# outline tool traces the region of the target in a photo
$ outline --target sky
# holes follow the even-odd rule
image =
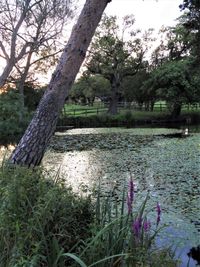
[[[144,30],[149,28],[153,28],[159,30],[162,25],[169,26],[175,25],[176,23],[175,19],[181,15],[180,11],[179,6],[184,0],[112,0],[106,8],[105,13],[109,15],[115,15],[120,18],[126,15],[134,14],[136,20],[135,25],[139,28]],[[79,11],[85,2],[85,0],[79,0]]]
[[[181,15],[180,11],[179,6],[184,0],[112,0],[108,5],[105,11],[106,14],[111,15],[115,15],[121,18],[126,15],[134,14],[136,22],[135,23],[136,28],[140,29],[145,30],[149,28],[155,28],[156,32],[160,29],[162,25],[169,26],[175,25],[176,23],[175,19]],[[78,12],[80,12],[86,0],[79,0],[78,8]],[[0,75],[4,64],[0,59]],[[71,32],[69,30],[68,34]]]
[[[175,19],[181,15],[179,5],[184,1],[180,0],[112,0],[112,2],[107,6],[106,11],[107,14],[114,15],[121,17],[128,14],[135,14],[136,23],[137,27],[143,29],[154,28],[158,31],[162,25],[169,26],[175,25],[176,23]]]

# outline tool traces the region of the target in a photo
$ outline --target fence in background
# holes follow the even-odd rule
[[[62,111],[62,115],[63,117],[68,116],[86,116],[97,115],[102,114],[107,112],[108,108],[108,104],[101,104],[103,105],[95,106],[83,106],[81,109],[79,105],[77,108],[75,108],[69,109],[66,104]],[[127,111],[142,111],[151,112],[144,106],[140,106],[135,104],[125,103],[119,103],[118,106],[118,110],[126,112]],[[182,111],[195,111],[200,110],[200,103],[196,103],[194,104],[184,104],[182,107]],[[168,110],[167,104],[163,103],[155,103],[152,111],[157,112],[164,112]]]

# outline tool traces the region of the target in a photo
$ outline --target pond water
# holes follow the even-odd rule
[[[105,194],[109,193],[113,187],[117,188],[115,196],[119,198],[124,186],[124,182],[128,183],[130,176],[130,172],[133,175],[138,198],[144,198],[148,190],[150,193],[149,207],[155,207],[157,201],[160,202],[162,209],[162,223],[169,225],[165,229],[164,233],[157,241],[160,245],[173,243],[177,247],[176,254],[181,256],[183,262],[181,266],[187,266],[188,258],[187,254],[192,246],[196,246],[200,244],[200,141],[200,133],[195,132],[190,134],[188,138],[169,138],[166,134],[178,132],[178,129],[150,129],[146,128],[140,129],[106,128],[96,128],[94,129],[76,129],[65,132],[56,134],[51,143],[49,151],[46,153],[44,161],[45,166],[53,166],[54,171],[56,168],[65,178],[67,184],[71,184],[74,189],[78,191],[80,188],[90,188],[94,185],[100,182]],[[196,266],[195,261],[191,260],[189,266]]]
[[[188,258],[187,254],[192,246],[196,246],[200,244],[200,141],[200,134],[196,131],[192,133],[186,138],[169,138],[166,134],[176,133],[178,129],[152,128],[154,129],[142,128],[129,129],[117,128],[92,128],[88,129],[76,129],[61,133],[56,133],[46,154],[44,160],[44,165],[57,171],[66,178],[66,183],[72,185],[75,191],[79,191],[80,188],[91,188],[100,181],[104,194],[108,194],[115,186],[115,197],[120,198],[125,183],[127,184],[130,177],[130,172],[133,175],[138,199],[144,198],[148,191],[150,192],[150,199],[148,203],[149,207],[155,207],[158,200],[162,207],[162,223],[168,225],[165,229],[164,233],[157,241],[159,245],[163,245],[174,243],[177,256],[181,255],[182,261],[182,267],[187,266]],[[190,266],[196,266],[195,261],[190,260]]]

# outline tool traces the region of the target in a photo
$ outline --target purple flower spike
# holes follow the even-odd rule
[[[131,176],[131,180],[129,182],[129,194],[130,202],[133,203],[134,197],[134,185],[132,177]]]
[[[158,202],[156,207],[157,213],[157,227],[159,223],[160,222],[161,212],[161,208],[159,203]]]
[[[143,227],[145,232],[148,232],[150,230],[151,226],[151,222],[146,219],[144,222]]]
[[[139,238],[142,226],[142,218],[136,218],[134,222],[133,220],[132,228],[134,235],[138,238]]]
[[[134,198],[134,184],[131,176],[131,180],[129,182],[129,188],[127,198],[128,214],[130,214],[132,210],[132,206]]]
[[[128,210],[128,214],[130,214],[132,210],[132,204],[129,197],[129,193],[127,196],[127,202]]]

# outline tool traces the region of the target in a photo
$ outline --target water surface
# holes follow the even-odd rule
[[[192,133],[188,138],[168,138],[167,134],[180,131],[176,129],[149,129],[97,128],[95,129],[76,129],[68,131],[64,133],[57,133],[53,139],[50,148],[45,157],[44,164],[59,170],[65,178],[67,184],[71,184],[76,192],[81,188],[91,188],[100,181],[103,188],[104,194],[108,194],[113,187],[117,188],[116,192],[119,198],[121,194],[124,183],[128,183],[131,173],[134,178],[138,199],[142,199],[150,191],[149,207],[153,210],[157,202],[160,202],[162,209],[162,223],[168,225],[163,236],[158,240],[159,244],[165,244],[173,242],[178,248],[176,253],[182,253],[183,267],[187,265],[188,258],[186,254],[192,246],[197,246],[200,242],[200,133]],[[191,261],[190,266],[195,266],[195,263]]]

